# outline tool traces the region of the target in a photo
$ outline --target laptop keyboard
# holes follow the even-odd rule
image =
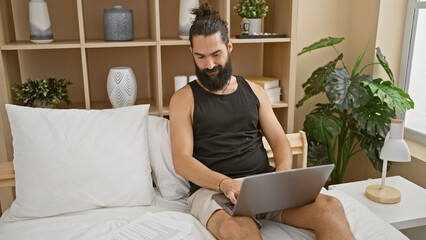
[[[235,205],[231,202],[225,202],[224,204],[232,211],[234,211],[234,207]]]

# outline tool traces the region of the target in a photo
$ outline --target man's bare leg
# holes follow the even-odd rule
[[[207,229],[218,239],[262,239],[257,225],[251,217],[233,217],[231,216],[223,210],[218,210],[211,216],[207,223]]]
[[[304,228],[314,230],[316,235],[316,239],[337,239],[341,240],[346,239],[354,239],[354,238],[345,215],[343,207],[338,199],[326,195],[320,194],[314,202],[303,206],[284,210],[281,217],[283,223],[289,225],[300,228]]]

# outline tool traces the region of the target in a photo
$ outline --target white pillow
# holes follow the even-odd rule
[[[170,200],[180,199],[188,196],[190,186],[188,181],[175,172],[172,159],[170,138],[169,125],[169,120],[164,118],[152,116],[148,116],[147,127],[148,125],[148,131],[149,151],[151,166],[153,173],[153,179],[163,198]]]
[[[148,151],[146,124],[149,105],[140,105],[115,109],[99,110],[82,110],[74,109],[64,110],[22,107],[13,105],[6,105],[13,138],[15,175],[16,183],[16,198],[10,209],[10,214],[5,221],[12,221],[25,218],[42,217],[102,207],[149,205],[154,197]]]

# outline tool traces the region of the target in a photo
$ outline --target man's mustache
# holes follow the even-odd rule
[[[203,69],[202,71],[205,73],[210,73],[222,70],[222,68],[219,64],[219,66],[216,66],[211,69]]]

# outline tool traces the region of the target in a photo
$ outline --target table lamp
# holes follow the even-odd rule
[[[387,161],[400,162],[407,162],[411,161],[411,158],[409,149],[403,138],[404,126],[403,120],[391,120],[391,125],[390,130],[387,135],[382,149],[380,154],[380,158],[383,159],[383,163],[381,185],[371,185],[366,188],[365,194],[368,199],[381,203],[386,203],[390,204],[399,202],[401,198],[401,194],[399,190],[390,186],[385,186],[386,173],[387,167]]]

